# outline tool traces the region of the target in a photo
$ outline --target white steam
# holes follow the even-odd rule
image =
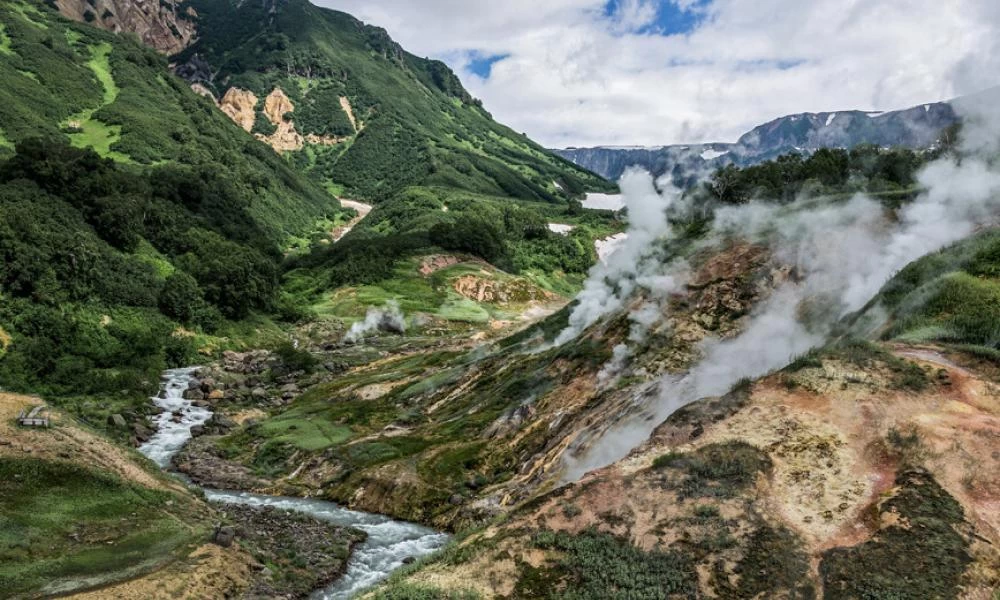
[[[794,357],[823,342],[838,319],[863,307],[897,271],[918,258],[965,238],[979,228],[994,224],[1000,209],[1000,171],[982,151],[997,152],[1000,122],[994,107],[992,115],[977,114],[966,120],[966,127],[975,122],[977,129],[965,138],[963,151],[981,155],[939,159],[925,167],[918,176],[923,191],[916,200],[894,214],[861,193],[846,201],[802,199],[790,206],[757,203],[718,210],[714,225],[714,235],[766,241],[780,262],[795,266],[798,277],[782,285],[750,315],[749,323],[739,336],[724,341],[706,340],[701,347],[703,357],[684,377],[667,377],[658,383],[659,392],[635,399],[637,409],[614,424],[580,437],[573,456],[567,456],[565,478],[571,481],[592,470],[620,459],[649,436],[653,429],[680,407],[702,398],[724,394],[742,379],[759,377],[784,366]],[[606,267],[595,267],[566,330],[557,339],[563,344],[602,316],[625,307],[631,293],[640,285],[646,288],[647,301],[633,315],[633,341],[651,326],[649,307],[667,291],[680,289],[686,282],[686,264],[657,264],[652,242],[670,235],[663,211],[676,199],[674,192],[657,195],[648,176],[630,172],[622,182],[633,229],[642,237],[610,258]],[[601,385],[622,370],[631,352],[627,347],[615,347],[613,360],[601,371]]]
[[[648,288],[660,294],[676,288],[677,283],[674,275],[663,271],[663,261],[657,239],[669,234],[667,210],[679,198],[679,192],[672,188],[662,193],[657,192],[649,175],[644,171],[632,168],[623,175],[620,185],[629,215],[627,237],[617,245],[615,251],[603,261],[592,267],[583,289],[576,298],[578,303],[569,319],[569,325],[556,339],[557,346],[573,339],[602,317],[622,309],[638,287]]]
[[[377,332],[404,333],[406,329],[406,322],[403,314],[396,300],[391,300],[382,308],[372,307],[368,309],[365,319],[354,323],[344,337],[344,341],[350,343],[357,343],[363,341],[365,337]]]

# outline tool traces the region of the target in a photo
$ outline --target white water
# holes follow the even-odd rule
[[[171,459],[191,438],[191,428],[206,423],[213,415],[208,409],[194,406],[192,402],[183,398],[183,394],[191,381],[196,368],[171,369],[164,373],[162,388],[164,398],[156,397],[152,398],[154,404],[165,411],[153,419],[158,432],[148,441],[137,449],[164,469],[168,467]],[[182,415],[179,421],[174,420],[174,413]]]
[[[308,514],[318,519],[363,530],[368,534],[367,540],[356,547],[349,560],[345,575],[325,589],[316,592],[311,596],[317,600],[337,600],[349,598],[384,579],[401,566],[407,558],[417,558],[434,552],[449,542],[450,536],[415,524],[393,520],[385,516],[349,510],[332,503],[318,500],[269,496],[204,489],[207,498],[210,502],[274,507]],[[159,431],[138,450],[163,468],[168,467],[171,459],[191,438],[191,428],[205,423],[212,415],[212,411],[194,406],[192,401],[183,398],[183,392],[190,386],[196,367],[165,371],[162,387],[164,398],[154,397],[153,402],[165,411],[154,420]],[[182,416],[177,422],[173,419],[174,412]]]
[[[223,492],[205,489],[206,497],[213,502],[258,506],[267,506],[304,513],[321,520],[344,526],[354,527],[368,533],[368,539],[356,547],[344,576],[325,589],[314,593],[311,597],[317,600],[339,600],[348,598],[386,578],[391,572],[403,565],[403,561],[409,557],[417,558],[431,553],[443,547],[449,540],[450,536],[415,524],[397,521],[379,515],[348,510],[330,502],[310,499],[264,496],[241,492]]]

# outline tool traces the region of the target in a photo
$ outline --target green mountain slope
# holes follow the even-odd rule
[[[0,11],[0,153],[12,151],[14,143],[34,136],[67,140],[77,147],[87,147],[122,164],[147,166],[177,163],[210,170],[238,185],[250,204],[245,210],[276,244],[313,226],[320,217],[337,213],[337,203],[299,176],[282,161],[235,127],[207,101],[191,92],[181,79],[169,75],[165,60],[156,53],[115,35],[63,20],[43,4],[26,1],[4,2]]]
[[[306,144],[294,153],[291,160],[358,199],[381,200],[410,185],[434,185],[537,201],[560,202],[587,189],[606,190],[610,184],[558,157],[497,122],[473,99],[445,64],[406,53],[384,30],[366,25],[344,13],[319,8],[304,0],[269,0],[265,2],[191,0],[185,4],[198,12],[199,40],[177,57],[180,73],[211,88],[220,99],[231,88],[247,89],[260,99],[280,88],[295,107],[289,116],[301,136],[329,136],[340,143]],[[271,130],[265,119],[257,118],[255,126],[265,135]]]
[[[127,39],[65,20],[44,4],[22,0],[0,4],[0,208],[0,387],[90,398],[75,403],[78,414],[103,427],[105,417],[131,403],[139,420],[164,367],[190,363],[207,335],[224,334],[249,315],[282,312],[278,286],[281,261],[288,246],[321,226],[326,230],[346,213],[336,200],[239,127],[170,72],[162,56]]]

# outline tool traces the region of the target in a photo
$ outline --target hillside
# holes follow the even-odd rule
[[[5,389],[48,393],[72,399],[81,417],[102,428],[108,415],[128,408],[140,421],[163,368],[189,363],[206,344],[239,344],[240,321],[264,313],[281,313],[278,273],[286,249],[346,221],[349,215],[331,196],[237,126],[170,72],[163,57],[125,38],[67,21],[43,4],[19,0],[0,5],[0,167],[0,287],[4,295],[0,324],[5,339],[0,382]],[[111,430],[113,435],[127,438],[128,432]]]
[[[964,100],[960,99],[950,102],[930,103],[902,110],[885,112],[843,111],[816,113],[803,113],[781,117],[759,126],[744,134],[734,143],[706,143],[643,148],[616,147],[568,148],[553,152],[612,181],[617,181],[629,166],[638,165],[657,176],[670,175],[677,185],[686,185],[725,165],[750,166],[793,152],[807,155],[822,148],[843,148],[848,150],[861,145],[873,145],[884,148],[901,147],[915,150],[930,148],[939,143],[945,130],[959,121],[955,106]]]
[[[477,346],[417,329],[403,333],[372,329],[364,345],[325,342],[322,334],[307,339],[317,359],[344,372],[334,379],[307,374],[280,408],[242,393],[214,406],[225,413],[257,415],[253,424],[201,438],[179,457],[178,467],[201,483],[331,499],[356,509],[381,512],[462,532],[454,547],[401,573],[372,597],[556,597],[563,588],[593,599],[627,592],[637,597],[712,595],[727,597],[988,597],[999,583],[996,441],[1000,423],[991,302],[996,235],[988,229],[998,189],[951,185],[981,177],[979,158],[960,151],[908,167],[919,187],[894,197],[839,193],[837,185],[759,199],[661,195],[643,175],[627,176],[622,185],[632,220],[620,251],[592,273],[576,303],[515,335]],[[247,387],[237,359],[215,366],[210,378],[239,390]],[[275,374],[260,397],[281,398],[284,380]]]
[[[200,578],[205,592],[221,595],[240,590],[250,578],[252,558],[243,550],[213,547],[206,544],[216,513],[181,484],[165,476],[136,453],[124,450],[74,422],[70,416],[50,408],[47,414],[53,421],[52,429],[26,430],[12,424],[19,410],[40,404],[39,398],[0,394],[0,556],[0,583],[8,597],[37,597],[32,593],[65,594],[136,578],[170,565],[183,565],[192,582]],[[194,591],[190,586],[176,583],[174,589]]]
[[[176,57],[178,73],[210,90],[244,127],[268,138],[277,149],[293,153],[289,160],[356,199],[381,200],[409,185],[435,185],[522,199],[560,202],[587,189],[607,189],[606,183],[552,155],[525,137],[495,122],[444,63],[416,57],[402,49],[382,29],[363,24],[347,14],[316,7],[305,0],[269,0],[264,3],[198,0],[186,3],[198,13],[198,40]]]

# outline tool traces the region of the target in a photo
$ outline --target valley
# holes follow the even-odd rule
[[[581,598],[1000,599],[1000,127],[992,92],[878,114],[862,111],[803,113],[773,120],[730,144],[550,151],[495,119],[469,89],[490,89],[460,68],[406,51],[384,28],[305,0],[12,0],[0,4],[0,407],[0,596],[15,598],[365,598],[375,600]],[[18,419],[37,407],[45,422]]]

